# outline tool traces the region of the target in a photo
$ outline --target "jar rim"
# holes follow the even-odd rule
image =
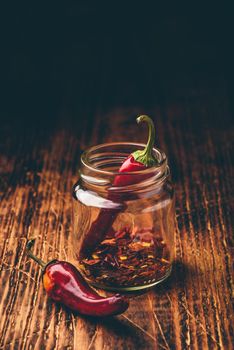
[[[113,171],[105,170],[95,167],[93,165],[90,161],[90,157],[93,152],[100,150],[103,148],[118,146],[134,146],[136,151],[140,146],[142,149],[147,145],[142,143],[128,142],[112,142],[110,143],[104,143],[89,147],[82,153],[81,157],[81,161],[82,165],[88,168],[92,171],[100,175],[112,176],[131,175],[137,175],[155,173],[155,171],[160,171],[160,173],[166,172],[167,168],[167,156],[163,151],[158,148],[154,147],[153,150],[154,153],[159,162],[159,163],[151,167],[141,170],[126,172],[121,173],[117,171]]]

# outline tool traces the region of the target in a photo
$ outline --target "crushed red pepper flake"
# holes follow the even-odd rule
[[[92,254],[92,258],[95,259],[99,259],[98,255],[96,254]]]
[[[84,262],[84,264],[90,265],[94,265],[98,263],[100,260],[95,260],[97,259],[93,260],[95,259],[91,260],[93,259],[86,259],[82,261]]]
[[[100,243],[102,244],[100,245],[116,245],[116,239],[112,238],[114,239],[106,239]]]
[[[120,261],[127,260],[127,256],[120,256],[119,259],[122,260]]]
[[[160,236],[153,233],[151,228],[146,228],[140,229],[136,227],[131,231],[127,226],[123,230],[113,233],[114,237],[108,237],[99,244],[90,256],[80,261],[82,270],[91,282],[113,286],[131,286],[152,283],[162,278],[170,270],[170,258],[169,251],[166,244]]]
[[[134,243],[130,243],[129,246],[129,247],[131,250],[136,252],[141,250],[145,248],[143,246],[140,242],[132,242]]]

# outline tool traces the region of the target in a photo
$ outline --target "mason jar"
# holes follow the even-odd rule
[[[90,284],[99,288],[116,291],[128,291],[144,289],[157,284],[164,280],[171,272],[174,255],[174,191],[170,179],[170,173],[165,153],[154,147],[153,153],[157,160],[158,165],[139,171],[119,173],[118,169],[127,157],[136,150],[143,150],[146,145],[137,143],[118,142],[102,144],[87,149],[81,156],[80,177],[73,189],[73,251],[80,271]],[[117,176],[124,176],[121,187],[113,185]]]

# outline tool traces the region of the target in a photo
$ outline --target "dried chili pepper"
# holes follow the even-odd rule
[[[119,172],[120,173],[140,171],[154,166],[158,164],[158,160],[154,156],[152,151],[153,149],[155,138],[155,128],[152,119],[145,115],[141,115],[136,119],[138,123],[145,122],[148,124],[149,130],[148,142],[143,150],[138,150],[129,155],[120,167]],[[96,220],[92,224],[90,229],[87,233],[83,241],[80,251],[80,257],[82,258],[90,254],[100,241],[102,241],[106,234],[110,229],[119,211],[118,209],[102,209],[99,214]],[[146,179],[150,174],[141,174],[133,176],[129,174],[123,175],[122,174],[116,176],[113,183],[113,187],[118,187],[130,185],[138,183]],[[112,200],[116,200],[115,199],[114,195],[110,193],[108,198]]]
[[[44,262],[33,254],[30,250],[33,244],[33,240],[29,240],[27,244],[28,255],[42,267],[43,275],[43,285],[48,295],[55,301],[63,304],[73,311],[77,311],[81,314],[92,316],[107,316],[116,315],[122,313],[127,309],[129,304],[127,298],[117,294],[113,296],[105,298],[101,296],[89,286],[75,266],[70,263],[65,261],[53,260],[47,263]]]

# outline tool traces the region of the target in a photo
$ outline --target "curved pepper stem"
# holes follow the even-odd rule
[[[134,157],[135,161],[139,162],[143,164],[147,167],[151,167],[156,165],[158,164],[158,160],[154,157],[153,152],[152,152],[155,140],[155,129],[154,124],[151,118],[146,115],[140,115],[136,120],[139,125],[141,122],[145,122],[148,124],[149,132],[148,140],[145,148],[142,150],[135,151],[132,155]]]
[[[26,248],[28,255],[28,256],[38,263],[43,269],[46,267],[47,263],[46,263],[40,259],[32,253],[31,248],[34,244],[35,239],[30,239],[27,243]]]

